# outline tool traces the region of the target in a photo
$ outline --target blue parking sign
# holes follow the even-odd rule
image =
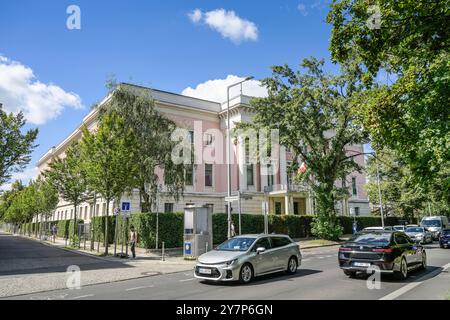
[[[192,251],[192,249],[191,242],[185,242],[184,245],[184,254],[187,255],[191,255]]]
[[[131,204],[129,203],[131,202],[122,202],[122,206],[121,211],[126,212],[126,211],[130,211]]]

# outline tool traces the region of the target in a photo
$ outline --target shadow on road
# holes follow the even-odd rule
[[[392,274],[381,274],[381,281],[388,283],[405,283],[405,284],[419,281],[423,281],[422,277],[430,274],[436,271],[436,270],[440,270],[440,272],[435,272],[437,273],[427,279],[427,280],[434,277],[438,275],[443,271],[443,267],[428,266],[426,270],[417,269],[410,271],[407,280],[400,280],[396,279]],[[356,276],[352,278],[346,277],[352,280],[362,280],[366,281],[370,275],[362,272],[356,275]]]
[[[116,262],[103,260],[98,258],[79,254],[43,244],[37,241],[15,236],[0,234],[0,276],[22,275],[66,272],[68,267],[74,265],[80,267],[81,271],[98,270],[104,270],[109,273],[111,269],[126,268],[134,268],[121,262],[121,261]]]
[[[306,276],[323,272],[323,271],[319,270],[307,269],[299,269],[296,273],[292,275],[288,275],[283,272],[275,273],[258,277],[255,277],[251,283],[244,285],[247,286],[252,286],[264,284],[273,282],[282,281],[293,281],[294,279]],[[242,284],[238,282],[216,282],[210,281],[204,280],[206,281],[201,281],[202,283],[215,286],[237,286]]]

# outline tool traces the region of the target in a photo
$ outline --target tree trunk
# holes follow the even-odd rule
[[[74,232],[73,234],[74,236],[77,235],[77,209],[78,205],[76,203],[74,206],[74,228],[73,232]]]
[[[94,192],[93,206],[92,211],[91,224],[90,229],[91,227],[91,251],[95,250],[94,249],[94,240],[95,236],[94,223],[95,218],[97,214],[96,209],[96,195]]]
[[[108,199],[106,199],[106,208],[105,225],[105,234],[104,238],[105,246],[105,255],[108,255],[109,240],[108,233],[108,226],[109,208],[109,204],[110,200]]]

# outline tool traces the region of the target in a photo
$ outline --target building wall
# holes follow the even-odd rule
[[[203,136],[206,132],[217,135],[215,142],[220,154],[212,153],[220,163],[213,165],[213,187],[205,187],[205,160],[195,165],[194,185],[186,187],[184,196],[177,202],[170,198],[161,195],[160,203],[158,208],[159,212],[164,212],[164,203],[173,203],[173,212],[182,212],[188,204],[202,205],[211,204],[215,213],[225,212],[225,205],[224,198],[227,192],[226,142],[219,140],[218,136],[226,137],[226,117],[219,107],[219,104],[157,91],[160,100],[156,101],[156,108],[180,127],[189,130],[195,131],[194,142],[194,149],[201,149],[205,147]],[[232,146],[231,182],[233,195],[238,189],[252,196],[252,200],[243,200],[241,204],[242,212],[258,214],[262,213],[263,191],[268,182],[267,176],[261,174],[262,167],[258,165],[254,165],[254,186],[247,187],[246,166],[242,164],[245,159],[245,149],[242,139],[238,139]],[[369,206],[364,188],[366,181],[364,174],[355,172],[345,179],[351,193],[351,177],[355,177],[357,186],[357,194],[351,197],[345,207],[344,214],[349,214],[349,208],[359,208],[360,215],[370,214]],[[41,158],[37,166],[41,173],[48,168],[48,164],[53,157],[64,157],[64,153],[70,143],[81,138],[81,125],[71,135]],[[274,183],[280,187],[288,185],[286,173],[288,162],[292,161],[292,154],[282,147],[277,165],[279,169],[274,178]],[[252,115],[247,106],[233,105],[230,119],[232,129],[239,122],[246,122],[251,121]],[[73,207],[61,199],[52,219],[73,218]],[[81,204],[78,216],[88,222],[93,213],[92,202]],[[139,192],[124,196],[122,200],[131,202],[131,211],[140,212]],[[95,130],[97,125],[96,118],[96,111],[92,109],[82,122],[91,130]],[[106,206],[104,200],[100,198],[97,201],[97,215],[104,215]],[[282,203],[282,212],[292,212],[292,201],[287,198]],[[311,206],[307,196],[302,196],[302,205],[307,213],[311,213]],[[362,151],[363,145],[347,147],[349,154]],[[155,170],[162,185],[164,181],[164,175],[163,170]],[[364,155],[355,156],[356,162],[364,167]],[[237,203],[232,203],[233,213],[238,211]],[[110,203],[109,215],[113,213],[113,203]],[[202,156],[210,154],[209,149],[203,151]],[[343,183],[337,181],[337,186]]]

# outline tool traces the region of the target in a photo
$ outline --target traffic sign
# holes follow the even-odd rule
[[[129,202],[122,202],[121,207],[121,211],[124,212],[129,212],[131,208],[131,203]]]
[[[234,202],[239,200],[239,197],[237,196],[231,196],[229,197],[225,197],[225,202]]]
[[[119,215],[120,211],[120,209],[118,208],[114,208],[114,214],[115,216]]]

